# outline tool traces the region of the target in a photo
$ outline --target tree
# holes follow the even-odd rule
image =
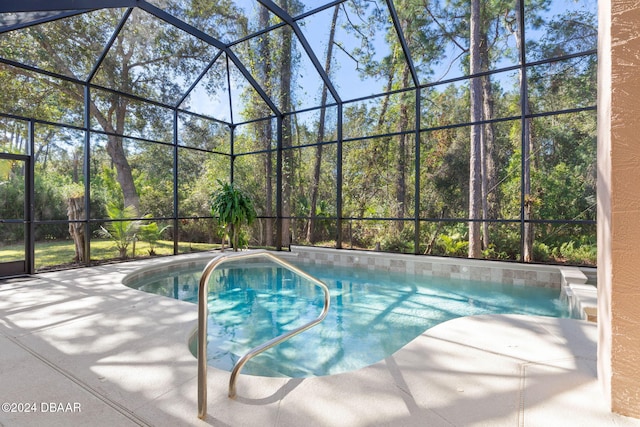
[[[292,138],[293,124],[290,116],[286,118],[282,118],[282,141],[281,145],[282,151],[282,167],[281,171],[282,181],[282,215],[281,220],[282,228],[281,241],[285,246],[289,245],[291,239],[290,218],[292,212],[291,201],[292,191],[293,165]],[[284,111],[291,111],[293,104],[291,99],[293,70],[293,54],[292,31],[288,28],[281,32],[280,66],[278,73],[279,80],[278,97],[280,101],[280,108]],[[293,6],[293,0],[282,0],[282,5],[283,9],[288,10]]]
[[[210,46],[175,28],[164,24],[158,19],[136,7],[130,15],[123,15],[121,9],[104,9],[22,29],[3,39],[0,51],[14,51],[25,64],[33,61],[39,67],[81,81],[89,80],[93,84],[170,104],[175,102],[207,63],[213,54]],[[140,202],[127,152],[123,135],[138,132],[144,127],[148,138],[158,130],[155,125],[164,122],[157,117],[167,113],[126,96],[96,89],[91,91],[89,99],[89,114],[106,134],[106,150],[116,171],[116,179],[122,190],[125,204],[139,210]],[[210,2],[190,1],[175,8],[174,13],[182,13],[197,21],[198,27],[216,35],[225,31],[235,34],[246,23],[242,20],[228,20],[229,16],[237,16],[230,2]],[[85,100],[84,86],[50,78],[48,84],[64,95],[59,99],[69,98],[81,106]],[[94,74],[90,74],[119,21],[126,16],[126,22]],[[16,68],[15,73],[30,76],[30,72]],[[155,123],[145,127],[144,123]]]
[[[265,176],[264,192],[265,196],[265,210],[266,222],[265,226],[266,246],[273,246],[273,221],[271,217],[273,216],[273,163],[271,154],[264,155],[264,164],[263,169]],[[268,151],[271,147],[273,136],[271,120],[260,121],[256,126],[258,130],[258,141],[262,141],[263,148]],[[273,71],[271,65],[271,61],[266,60],[257,62],[263,83],[271,80]],[[270,47],[271,41],[270,37],[264,36],[261,40],[259,47],[260,56],[264,58],[269,58]],[[263,7],[260,10],[259,20],[261,28],[266,28],[269,20],[269,13],[267,9]],[[265,107],[260,111],[264,117],[270,115]]]
[[[493,154],[493,134],[491,125],[481,125],[481,120],[493,118],[491,104],[492,95],[490,78],[486,75],[471,78],[469,84],[469,119],[471,123],[469,149],[468,216],[470,220],[468,224],[468,257],[477,257],[481,255],[482,244],[488,245],[488,234],[486,223],[479,221],[487,219],[488,182],[495,182],[494,175],[493,158],[487,158]],[[468,73],[473,76],[489,69],[489,50],[492,43],[489,39],[487,29],[496,17],[493,13],[496,8],[495,2],[487,2],[471,1],[470,5],[464,2],[443,7],[437,3],[426,5],[426,11],[439,29],[435,34],[445,44],[450,43],[459,50],[459,56],[452,58],[448,68],[449,70],[461,55],[467,55]],[[468,40],[458,40],[468,34]],[[468,23],[469,31],[465,31]]]
[[[328,88],[323,84],[321,99],[321,106],[317,138],[316,155],[314,161],[313,174],[311,182],[311,194],[309,212],[309,219],[306,234],[306,238],[309,242],[313,243],[315,239],[315,232],[318,198],[323,150],[323,145],[325,134],[325,129],[327,94]],[[331,69],[332,55],[339,9],[340,5],[336,5],[333,12],[324,68],[327,75],[330,75]]]
[[[470,142],[470,167],[469,190],[469,240],[468,257],[477,258],[481,256],[480,233],[480,220],[481,180],[481,137],[482,127],[479,123],[482,119],[482,83],[480,77],[473,77],[470,82],[470,119],[471,123]],[[481,59],[480,54],[480,0],[471,0],[469,56],[470,69],[469,74],[473,76],[480,72]]]

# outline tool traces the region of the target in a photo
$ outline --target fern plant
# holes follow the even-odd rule
[[[225,233],[231,236],[231,243],[234,251],[238,250],[239,231],[243,223],[250,225],[255,219],[257,215],[252,202],[248,195],[245,194],[231,183],[224,183],[218,180],[219,188],[212,194],[212,203],[211,207],[212,215],[218,217],[219,222],[225,228]]]

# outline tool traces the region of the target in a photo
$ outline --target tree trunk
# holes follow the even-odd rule
[[[69,222],[69,233],[74,241],[75,253],[74,262],[81,262],[86,261],[85,254],[85,228],[83,223],[73,222]],[[67,200],[68,204],[68,217],[69,221],[79,221],[85,219],[84,204],[84,196],[72,197]]]
[[[80,181],[80,171],[82,164],[81,160],[83,153],[83,152],[76,149],[73,153],[72,180],[72,182],[77,183]]]
[[[481,211],[483,220],[481,230],[482,230],[481,243],[481,248],[486,249],[489,244],[489,223],[487,222],[488,216],[488,202],[486,197],[488,192],[486,153],[486,142],[487,134],[483,131],[481,134],[480,153],[481,185],[481,194],[480,198],[481,202]],[[484,90],[483,95],[484,97]]]
[[[390,129],[385,126],[388,121],[386,116],[389,108],[390,100],[390,93],[392,89],[396,70],[392,65],[387,68],[388,72],[387,79],[384,92],[387,94],[383,97],[377,124],[377,128],[380,133],[390,133]],[[385,137],[382,142],[385,147],[392,147],[393,142],[391,137]],[[368,170],[374,170],[377,156],[372,156],[368,166]],[[394,187],[396,203],[399,196],[397,187],[402,185],[399,178],[397,179]],[[403,222],[400,221],[401,224],[399,229],[397,222],[394,228],[399,232],[402,228]],[[359,209],[363,213],[358,217],[361,218],[364,216],[364,206]],[[394,206],[394,214],[398,214],[398,209]],[[396,170],[398,169],[398,165],[396,163]]]
[[[480,222],[476,221],[480,217],[481,193],[481,144],[482,124],[473,124],[470,131],[470,162],[469,195],[469,241],[468,255],[471,258],[477,258],[481,256],[480,234]],[[470,28],[470,75],[476,74],[481,71],[480,43],[480,0],[472,0],[471,5]],[[482,91],[481,78],[477,77],[470,80],[470,119],[472,123],[476,123],[482,120]]]
[[[272,179],[273,169],[273,165],[271,153],[267,152],[265,155],[265,174],[266,172],[265,189],[266,194],[265,203],[266,204],[265,211],[265,216],[267,216],[265,223],[265,232],[266,238],[265,242],[267,246],[273,246],[274,242],[273,241],[274,236],[273,233],[273,184]],[[269,127],[267,143],[270,149],[271,133],[271,127]]]
[[[390,101],[390,93],[393,87],[393,82],[395,75],[395,69],[391,66],[389,70],[389,74],[387,77],[387,82],[385,87],[385,91],[386,95],[383,98],[377,125],[378,129],[382,130],[382,126],[385,124],[386,116],[388,109]]]
[[[232,240],[233,251],[236,252],[238,251],[239,231],[239,225],[231,224],[231,228]]]
[[[407,157],[406,143],[407,135],[402,133],[397,137],[399,138],[397,150],[395,194],[396,202],[396,209],[395,216],[398,218],[404,218],[406,213],[406,179]],[[402,132],[407,130],[409,121],[409,111],[406,103],[402,102],[400,106],[399,131]],[[404,67],[402,78],[403,87],[408,87],[410,75],[408,67]],[[401,232],[404,227],[404,221],[396,221],[396,231]]]
[[[269,150],[271,150],[271,143],[273,135],[272,131],[271,120],[265,122],[261,122],[257,125],[258,129],[258,138],[263,141],[265,150],[264,161],[265,185],[265,220],[265,242],[267,246],[273,246],[274,242],[273,225],[273,183],[272,179],[273,173],[273,165],[272,156]],[[272,72],[270,57],[270,38],[266,35],[261,38],[261,42],[259,48],[260,56],[266,60],[259,62],[264,83],[270,80]],[[259,16],[260,28],[267,28],[269,21],[269,12],[267,8],[261,7]],[[269,112],[265,111],[263,115],[268,116]]]
[[[490,242],[489,223],[485,220],[497,218],[499,210],[497,194],[497,178],[494,158],[495,154],[495,131],[493,123],[485,123],[482,144],[482,215],[484,221],[482,229],[482,238],[483,250],[489,246]],[[486,75],[482,77],[482,86],[483,120],[490,120],[494,118],[494,103],[492,87],[490,75]],[[481,48],[481,66],[483,71],[489,70],[489,50],[487,33],[483,30]]]
[[[140,208],[140,201],[134,182],[130,165],[129,164],[124,150],[122,138],[117,136],[109,135],[106,148],[116,170],[116,179],[122,189],[124,198],[124,207],[132,206],[138,215]]]
[[[311,196],[309,214],[310,217],[308,223],[306,233],[306,240],[312,243],[316,241],[315,237],[316,219],[318,195],[321,170],[321,166],[323,150],[323,145],[317,145],[316,150],[316,154],[311,185]],[[321,113],[318,140],[321,141],[324,137],[324,130],[325,108],[322,108]]]
[[[327,99],[327,86],[323,85],[321,100],[321,106],[323,107],[320,112],[318,135],[316,151],[316,155],[311,185],[310,218],[308,224],[306,235],[306,240],[311,243],[315,243],[315,237],[316,215],[321,168],[321,164],[323,151],[323,147],[322,143],[324,140],[326,111],[325,107]],[[338,4],[334,9],[325,62],[325,73],[330,76],[333,46],[334,42],[336,25],[340,6]]]
[[[523,217],[524,221],[523,252],[523,262],[529,262],[533,261],[534,225],[528,221],[532,219],[533,215],[533,207],[531,191],[531,172],[532,140],[533,142],[531,127],[530,118],[525,118],[523,122],[524,128],[523,134],[525,139],[522,144],[523,150],[524,165],[523,172],[523,186],[524,208]],[[524,114],[528,116],[530,105],[527,96],[524,102]],[[521,74],[521,84],[526,85],[526,81]]]
[[[282,146],[283,150],[282,157],[282,217],[282,240],[283,244],[288,246],[291,242],[290,218],[291,214],[291,200],[292,188],[291,184],[292,176],[292,150],[288,149],[292,146],[292,135],[291,122],[287,123],[283,119],[282,140]],[[281,111],[291,111],[291,90],[292,68],[292,37],[291,32],[284,31],[282,41],[282,54],[280,70],[280,89]],[[283,0],[282,8],[289,11],[289,0]]]

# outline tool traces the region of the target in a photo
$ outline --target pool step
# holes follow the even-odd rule
[[[593,277],[589,277],[579,268],[575,267],[561,267],[562,281],[561,299],[566,302],[569,306],[572,317],[593,322],[597,322],[597,289],[595,285],[590,283],[590,278],[593,280]]]

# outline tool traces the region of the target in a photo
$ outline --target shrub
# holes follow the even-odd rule
[[[576,242],[572,240],[571,241],[562,243],[560,247],[554,249],[554,253],[557,254],[557,257],[564,262],[575,264],[580,264],[595,265],[597,261],[597,246],[592,243],[582,243],[578,242],[579,247],[576,247]]]

